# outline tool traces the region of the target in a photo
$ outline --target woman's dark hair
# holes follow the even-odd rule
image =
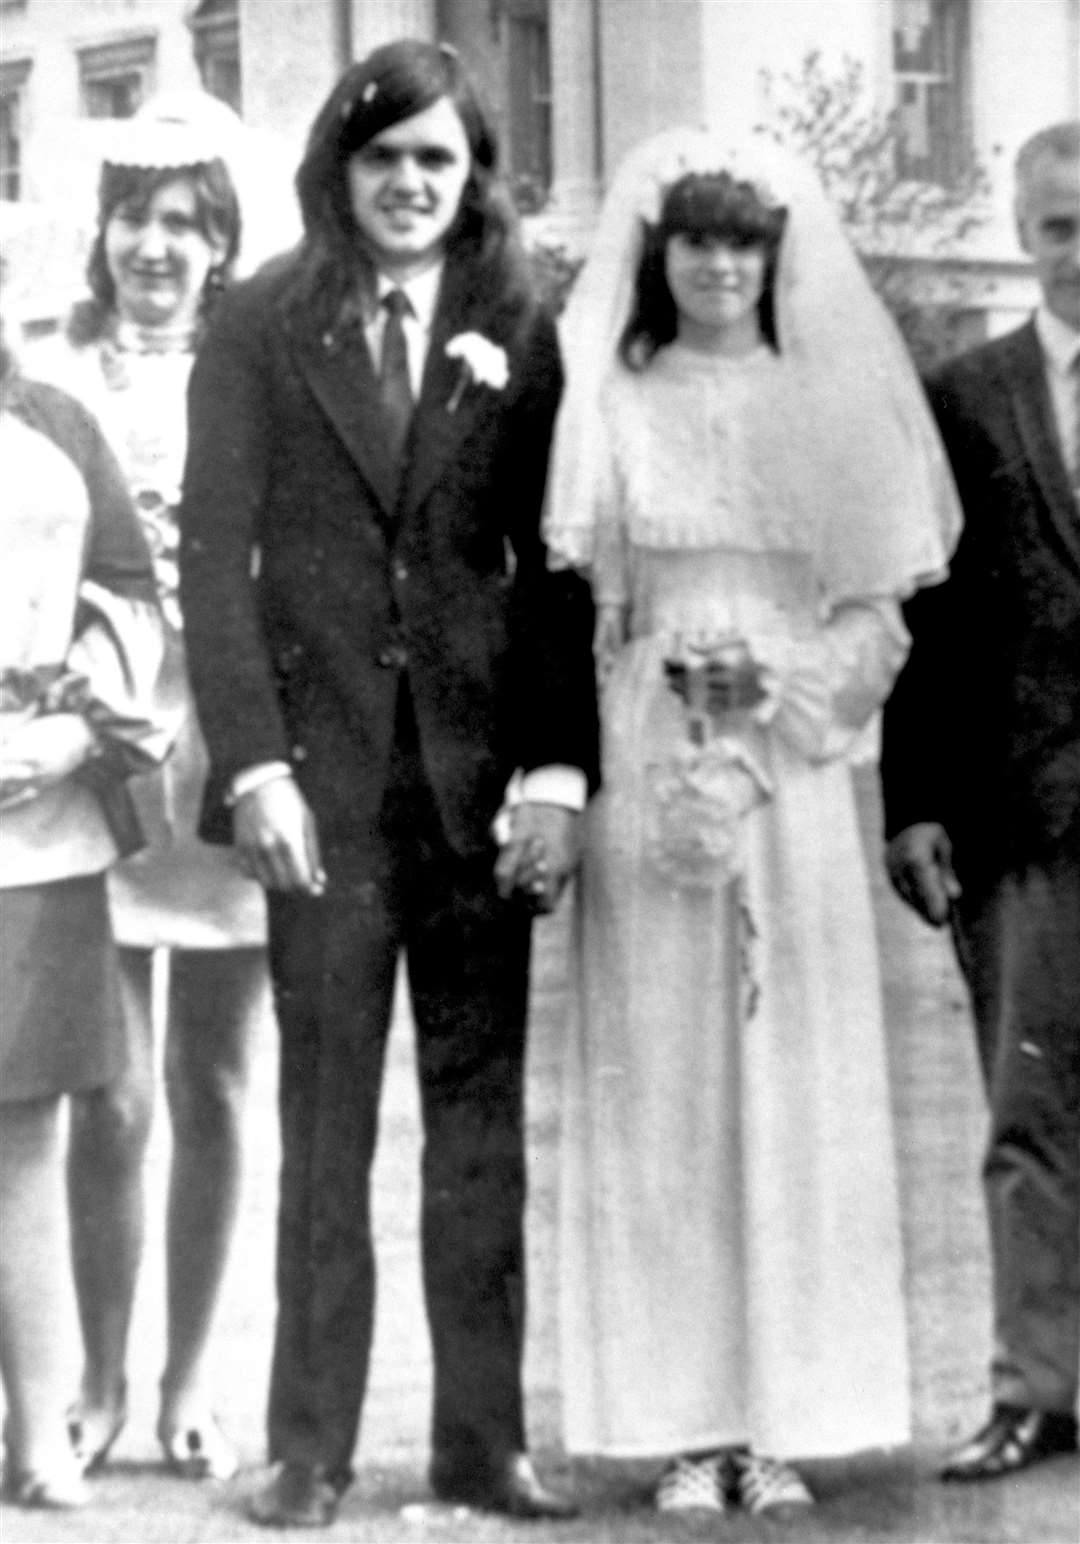
[[[466,249],[477,263],[477,284],[496,297],[523,299],[530,290],[526,261],[518,240],[516,211],[499,177],[497,140],[491,119],[452,47],[405,39],[382,46],[345,70],[315,119],[295,181],[305,229],[298,272],[289,297],[290,308],[306,313],[318,326],[333,326],[355,291],[358,273],[370,264],[358,240],[347,178],[348,159],[377,134],[423,111],[444,97],[454,105],[465,132],[472,163],[457,220],[448,237],[456,250]]]
[[[658,350],[676,339],[678,325],[677,309],[666,279],[665,265],[667,244],[672,236],[712,237],[738,247],[762,246],[766,257],[765,282],[758,310],[762,332],[769,345],[779,352],[775,310],[775,278],[786,216],[784,207],[766,204],[751,182],[739,181],[726,171],[713,174],[687,173],[670,186],[664,196],[658,223],[646,227],[644,247],[638,269],[631,314],[619,342],[619,355],[630,369],[642,370]]]
[[[188,166],[161,168],[104,163],[99,180],[97,226],[85,271],[91,298],[74,307],[67,333],[78,345],[94,341],[106,331],[117,307],[116,287],[106,258],[105,237],[109,223],[120,208],[139,219],[146,213],[155,195],[163,187],[181,178],[189,182],[194,192],[196,226],[207,241],[224,245],[224,258],[210,272],[202,302],[203,321],[215,295],[229,282],[239,249],[241,233],[241,215],[236,191],[223,161],[217,159]]]

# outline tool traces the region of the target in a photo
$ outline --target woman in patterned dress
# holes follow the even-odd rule
[[[111,911],[120,954],[130,1045],[129,1069],[123,1081],[75,1101],[69,1169],[74,1254],[85,1355],[81,1390],[71,1413],[72,1440],[87,1469],[104,1463],[125,1422],[127,1340],[143,1238],[143,1172],[154,1094],[152,1018],[155,952],[169,951],[164,1063],[172,1148],[166,1223],[167,1337],[157,1433],[168,1467],[193,1478],[229,1476],[237,1461],[211,1410],[205,1356],[238,1202],[242,1113],[254,1026],[267,1009],[264,902],[261,890],[223,849],[202,843],[196,833],[207,762],[185,675],[182,620],[177,601],[177,505],[186,450],[186,384],[214,296],[228,280],[240,245],[240,209],[225,152],[240,123],[222,104],[196,98],[194,103],[147,105],[101,168],[97,235],[87,264],[91,299],[75,309],[63,340],[50,340],[36,351],[29,367],[80,396],[96,413],[116,450],[151,547],[170,642],[160,697],[182,719],[178,743],[164,770],[134,786],[149,845],[110,877]]]

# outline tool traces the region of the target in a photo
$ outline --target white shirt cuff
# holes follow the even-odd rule
[[[503,803],[492,824],[492,832],[495,840],[501,847],[509,841],[511,834],[511,817],[513,809],[523,802],[553,804],[575,812],[584,811],[588,794],[586,775],[580,768],[561,764],[552,764],[524,774],[520,768],[512,774],[504,794]]]
[[[231,808],[243,796],[272,781],[292,776],[292,770],[289,764],[283,761],[272,761],[251,766],[234,775],[225,794],[225,804]]]
[[[584,811],[587,800],[587,782],[585,774],[580,768],[561,764],[553,764],[532,770],[521,777],[520,790],[520,802],[553,804],[576,812]]]

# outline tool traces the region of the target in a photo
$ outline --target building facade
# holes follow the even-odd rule
[[[101,120],[125,116],[154,91],[202,85],[237,108],[249,123],[272,132],[294,163],[315,110],[341,68],[376,44],[404,33],[454,43],[478,76],[496,113],[518,197],[540,235],[573,251],[584,242],[607,175],[628,147],[657,130],[679,122],[758,123],[768,116],[777,83],[798,74],[812,52],[826,72],[856,63],[870,109],[899,113],[898,166],[903,177],[948,187],[976,161],[990,177],[987,219],[965,243],[962,260],[978,280],[978,302],[995,330],[1031,302],[1031,276],[1015,246],[1009,206],[1012,155],[1023,138],[1043,124],[1080,113],[1080,0],[197,0],[0,0],[0,198],[75,206],[92,181],[85,168],[98,150]]]

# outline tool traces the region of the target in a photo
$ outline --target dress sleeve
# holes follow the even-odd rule
[[[766,699],[757,712],[758,722],[771,725],[775,733],[808,761],[823,762],[846,756],[886,699],[908,652],[909,640],[898,602],[888,597],[841,604],[813,637],[751,639],[754,658],[765,667]]]
[[[156,601],[118,594],[105,585],[85,579],[78,595],[77,631],[67,658],[63,705],[82,711],[98,737],[111,770],[122,776],[149,769],[165,760],[179,728],[179,716],[164,711],[155,700],[155,687],[165,655],[164,632]]]
[[[577,507],[557,520],[551,518],[550,508],[544,524],[549,566],[555,569],[573,568],[588,578],[596,604],[624,605],[629,596],[625,531],[622,516],[623,503],[622,484],[611,429],[611,416],[616,409],[610,394],[606,394],[599,410],[594,413],[589,438],[589,477],[580,484],[588,489],[587,507]]]
[[[71,396],[49,387],[26,385],[26,417],[50,437],[73,461],[83,478],[89,505],[89,520],[72,636],[61,680],[52,688],[49,708],[83,713],[95,731],[102,751],[101,771],[121,777],[163,761],[178,727],[154,705],[154,689],[164,657],[164,630],[157,599],[151,558],[119,466],[95,420]]]

